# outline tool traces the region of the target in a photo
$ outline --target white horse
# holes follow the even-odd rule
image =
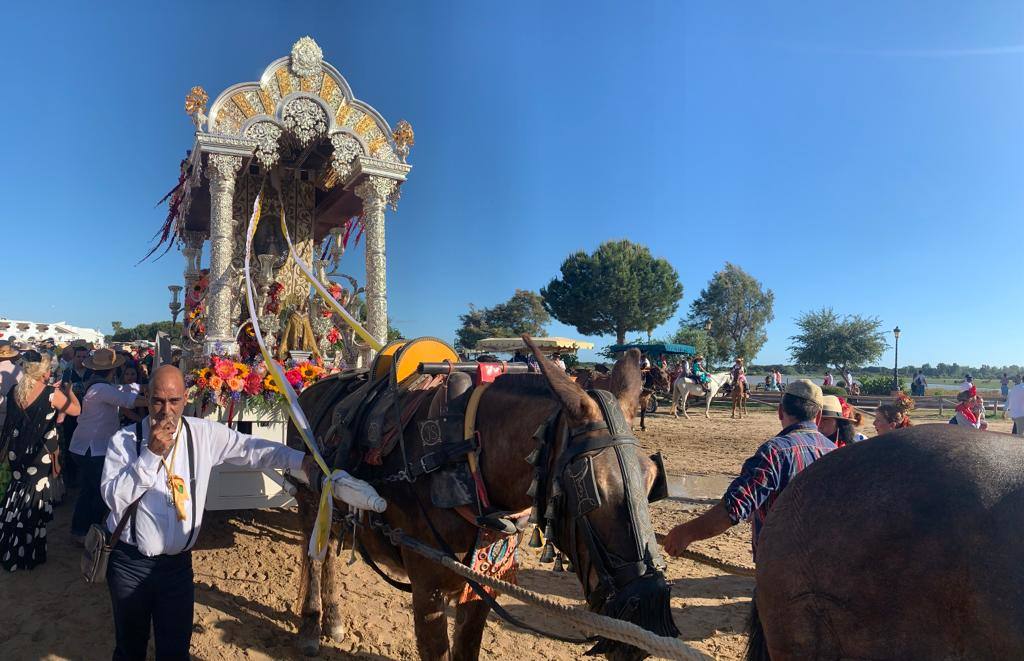
[[[692,382],[685,377],[679,377],[672,385],[672,407],[673,417],[678,417],[678,405],[681,399],[683,415],[689,418],[686,408],[687,399],[691,396],[698,398],[705,395],[703,388],[698,384]],[[706,395],[707,403],[705,413],[706,417],[710,418],[710,407],[713,400],[720,390],[731,378],[730,372],[720,372],[709,375],[709,391]]]

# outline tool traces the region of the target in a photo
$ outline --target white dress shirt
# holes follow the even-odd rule
[[[9,360],[2,360],[0,363],[0,432],[2,430],[6,415],[7,405],[7,397],[21,377],[22,373],[21,367]]]
[[[140,456],[136,454],[135,424],[119,430],[111,440],[107,452],[101,480],[101,494],[111,511],[106,523],[108,530],[113,531],[121,517],[131,503],[143,495],[135,515],[135,539],[129,522],[121,534],[121,541],[136,545],[143,555],[178,554],[195,544],[201,525],[211,470],[216,466],[223,463],[266,469],[283,469],[295,473],[300,473],[304,453],[290,448],[283,444],[242,434],[222,424],[190,417],[181,418],[191,429],[194,453],[195,479],[193,490],[189,466],[186,429],[180,430],[176,455],[173,450],[166,460],[170,463],[173,454],[172,472],[184,480],[189,499],[195,499],[195,532],[191,536],[193,504],[190,500],[185,502],[186,518],[179,522],[167,484],[167,476],[160,457],[148,449],[149,417],[142,421],[143,437]]]
[[[1006,409],[1011,418],[1017,418],[1024,417],[1024,383],[1013,386],[1008,393],[1006,403]]]
[[[90,386],[81,403],[81,412],[78,418],[78,425],[74,432],[69,448],[72,453],[84,456],[89,449],[93,457],[102,456],[106,453],[108,443],[120,426],[120,408],[132,408],[138,394],[130,385],[122,386],[101,382]]]

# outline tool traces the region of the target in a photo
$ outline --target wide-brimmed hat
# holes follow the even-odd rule
[[[8,341],[0,341],[0,360],[11,360],[16,358],[20,355],[18,350]]]
[[[102,348],[97,350],[89,357],[85,359],[84,364],[87,368],[98,371],[103,371],[116,368],[124,363],[124,357],[116,355],[112,349]]]
[[[834,395],[824,395],[822,398],[822,418],[833,418],[840,419],[844,417],[842,403],[838,397]]]

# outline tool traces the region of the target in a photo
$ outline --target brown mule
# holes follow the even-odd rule
[[[647,508],[648,495],[660,474],[654,461],[638,453],[628,427],[636,412],[642,383],[635,355],[620,359],[608,380],[614,397],[596,401],[538,351],[530,338],[523,336],[539,362],[543,374],[506,375],[497,379],[480,397],[476,423],[481,445],[480,469],[494,508],[513,513],[535,506],[548,521],[551,540],[570,561],[591,610],[636,623],[660,635],[678,636],[669,607],[669,593]],[[394,546],[375,529],[362,528],[357,543],[378,563],[410,578],[417,645],[421,659],[477,659],[489,606],[478,600],[457,606],[453,641],[449,641],[444,607],[466,587],[464,579],[404,548]],[[389,505],[381,519],[435,549],[438,545],[426,517],[457,557],[464,557],[474,544],[478,529],[452,510],[432,507],[427,479],[409,481],[373,482]],[[323,563],[313,562],[304,554],[308,537],[303,541],[303,582],[300,595],[300,648],[307,654],[317,653],[323,628],[334,638],[344,635],[341,617],[343,595],[337,592],[337,535]],[[646,658],[646,652],[612,641],[600,641],[594,650],[612,659],[631,660]],[[316,495],[303,488],[298,495],[302,531],[308,535],[315,517]],[[584,476],[584,469],[591,472],[592,499],[586,507],[574,496],[582,482],[562,489],[562,480]],[[303,392],[299,401],[305,411],[323,406],[319,399],[331,389],[318,384]],[[417,424],[408,425],[405,436],[407,446],[418,442]],[[536,430],[552,421],[546,441],[535,439]],[[428,407],[421,407],[413,421],[424,419]],[[541,450],[536,466],[527,459]],[[608,416],[609,400],[617,411]],[[326,430],[317,428],[317,439]]]

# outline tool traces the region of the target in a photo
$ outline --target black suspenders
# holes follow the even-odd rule
[[[197,499],[196,494],[196,477],[193,440],[190,426],[183,416],[182,423],[185,428],[189,469],[189,497],[191,501],[191,527],[183,551],[190,549],[196,530]],[[140,456],[142,439],[142,421],[136,421],[136,456]],[[131,539],[138,545],[135,523],[137,508],[131,514]]]

